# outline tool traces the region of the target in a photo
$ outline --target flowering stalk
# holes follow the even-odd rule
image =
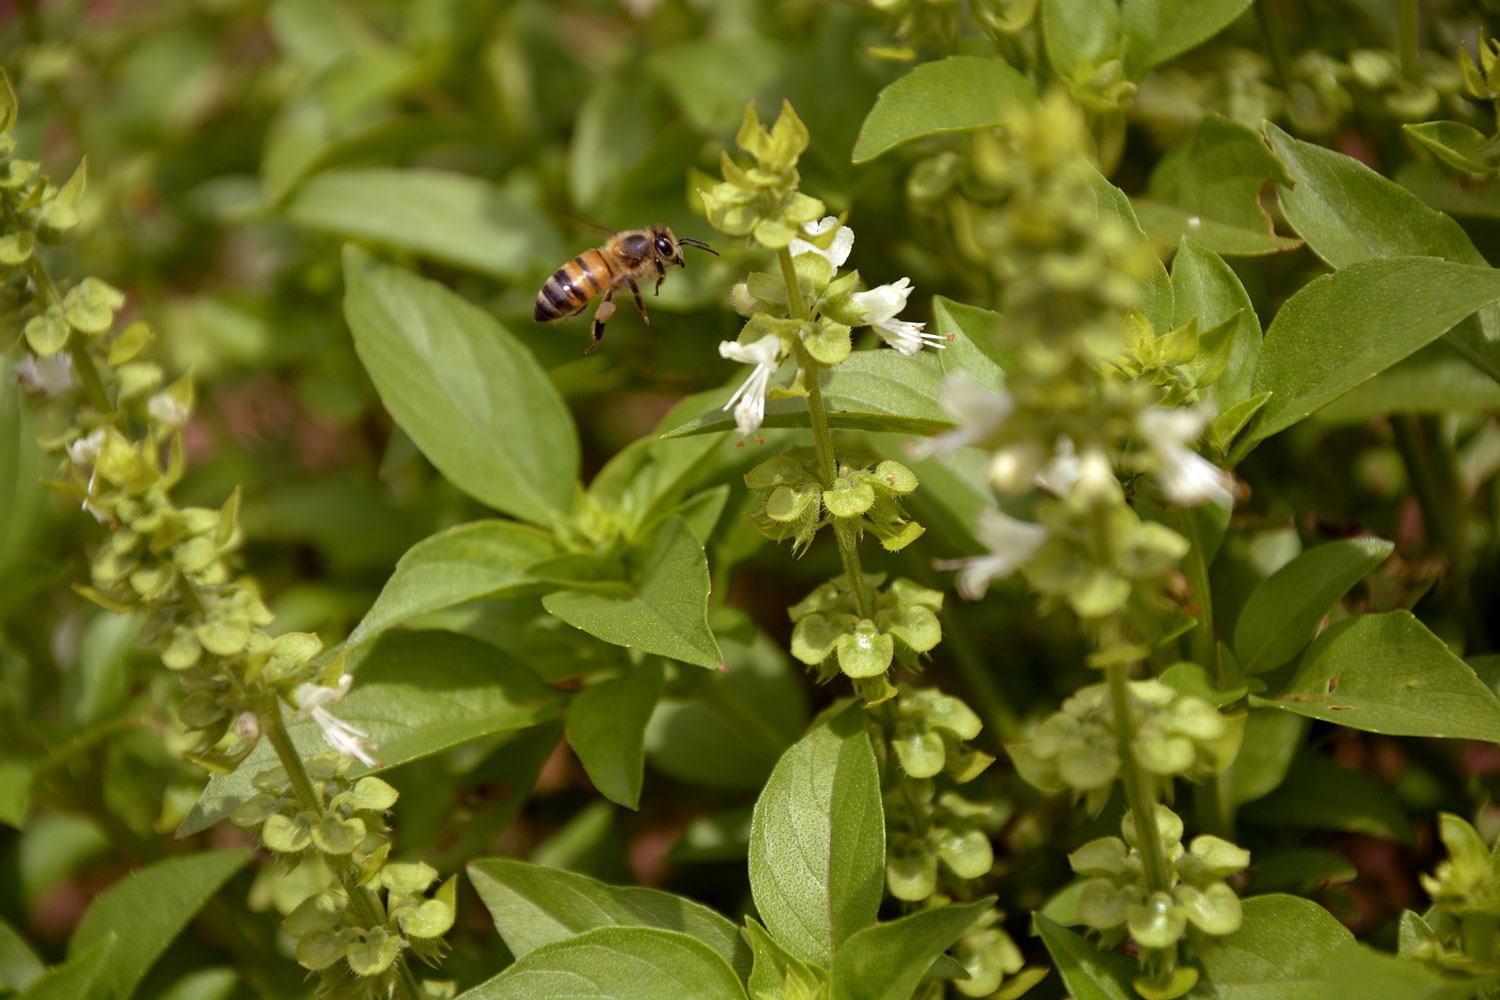
[[[124,294],[93,277],[59,288],[33,250],[39,241],[55,241],[78,224],[85,175],[81,166],[63,186],[51,185],[36,162],[13,158],[14,93],[0,73],[0,165],[8,179],[0,194],[8,261],[27,276],[20,309],[26,353],[18,367],[22,382],[52,398],[65,395],[79,379],[86,403],[67,414],[70,426],[46,443],[59,456],[62,474],[48,485],[81,501],[82,508],[112,529],[91,562],[91,585],[74,587],[109,612],[143,611],[163,665],[177,675],[186,693],[177,710],[180,719],[199,739],[185,757],[210,770],[226,772],[242,764],[264,734],[282,765],[252,778],[260,793],[236,810],[232,822],[257,831],[266,848],[289,859],[308,857],[321,861],[328,888],[309,897],[282,924],[296,940],[299,962],[323,975],[322,991],[347,995],[419,997],[421,989],[406,959],[407,951],[434,962],[454,915],[454,881],[426,896],[437,874],[428,867],[387,863],[391,841],[384,817],[396,800],[396,791],[377,777],[349,780],[343,776],[353,759],[376,764],[367,736],[327,708],[351,686],[340,657],[323,664],[317,635],[269,632],[273,617],[250,580],[238,574],[234,554],[241,541],[238,492],[219,509],[176,506],[170,493],[184,472],[183,428],[190,414],[193,390],[186,376],[166,385],[162,369],[143,355],[153,333],[139,320],[116,330],[116,314],[126,302]],[[283,716],[288,708],[314,721],[337,753],[303,760],[289,737]]]

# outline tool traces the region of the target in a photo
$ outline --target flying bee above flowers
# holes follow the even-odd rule
[[[594,314],[591,344],[584,353],[590,353],[598,347],[609,319],[616,310],[612,295],[622,286],[630,289],[646,323],[651,323],[638,284],[656,274],[655,295],[665,277],[667,267],[686,267],[681,248],[688,245],[718,256],[709,245],[696,239],[676,237],[666,224],[618,232],[611,230],[612,236],[603,246],[586,251],[559,267],[538,292],[534,308],[534,321],[545,323],[578,315],[595,296],[604,296]]]

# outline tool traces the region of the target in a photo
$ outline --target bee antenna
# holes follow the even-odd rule
[[[701,241],[691,238],[682,238],[678,240],[679,244],[693,247],[701,249],[718,257],[720,255],[707,244]]]

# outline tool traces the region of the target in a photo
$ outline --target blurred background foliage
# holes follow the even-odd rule
[[[0,51],[24,109],[15,137],[60,178],[86,156],[90,190],[66,272],[106,277],[153,326],[169,375],[192,368],[199,390],[182,502],[215,505],[241,485],[248,564],[284,627],[340,638],[359,619],[411,542],[484,511],[440,478],[382,411],[341,320],[338,247],[352,238],[445,283],[492,312],[535,353],[572,406],[583,438],[585,479],[687,396],[730,376],[714,346],[739,330],[726,294],[754,251],[721,243],[664,283],[649,327],[622,307],[601,350],[585,357],[586,321],[541,327],[529,318],[537,288],[562,261],[604,239],[580,219],[619,229],[666,222],[680,235],[710,237],[695,201],[752,99],[767,113],[789,98],[812,132],[801,187],[850,217],[857,238],[850,261],[871,285],[909,275],[922,293],[991,306],[998,280],[956,202],[984,205],[986,133],[929,136],[857,165],[850,157],[879,90],[920,62],[956,53],[998,54],[1045,80],[1029,0],[350,0],[118,0],[98,3],[15,0],[0,5]],[[54,961],[92,893],[136,863],[202,845],[170,839],[203,779],[174,756],[173,682],[132,648],[139,620],[102,613],[68,591],[98,530],[34,484],[49,469],[8,378],[3,412],[22,449],[3,478],[0,572],[0,915]],[[785,661],[786,608],[837,566],[834,550],[817,547],[795,568],[752,531],[730,530],[712,564],[738,568],[716,579],[729,656],[774,733],[757,746],[668,700],[647,735],[652,778],[635,815],[595,797],[548,727],[397,770],[399,851],[450,871],[479,851],[527,856],[613,880],[670,886],[736,915],[745,908],[744,848],[751,798],[814,704],[828,700]],[[1072,82],[1093,115],[1101,165],[1126,192],[1163,194],[1157,170],[1210,111],[1258,129],[1262,118],[1363,160],[1453,215],[1492,261],[1500,250],[1500,188],[1463,183],[1402,135],[1401,123],[1445,116],[1485,126],[1477,104],[1462,99],[1454,52],[1497,12],[1493,2],[1424,3],[1419,73],[1399,73],[1394,0],[1280,2],[1271,42],[1252,10],[1203,47],[1143,74],[1123,98],[1106,78]],[[1423,603],[1438,634],[1462,606],[1438,591],[1439,557],[1406,485],[1401,450],[1421,446],[1368,417],[1392,400],[1358,397],[1262,447],[1239,473],[1252,486],[1214,584],[1225,629],[1252,584],[1304,546],[1361,528],[1398,540],[1398,554],[1363,596],[1370,611]],[[1313,815],[1316,790],[1289,790],[1240,841],[1258,855],[1294,826],[1320,829],[1278,868],[1262,867],[1252,889],[1310,891],[1358,930],[1388,945],[1433,845],[1393,835],[1402,816],[1487,802],[1500,770],[1492,749],[1381,738],[1327,727],[1313,747],[1376,779],[1336,817]],[[1071,625],[1034,616],[1026,599],[949,610],[933,676],[983,712],[989,749],[1088,679]],[[227,996],[244,987],[213,971],[229,952],[263,995],[296,995],[302,973],[276,943],[276,921],[211,906],[142,987],[141,996]],[[1053,843],[1105,832],[994,768],[986,778],[999,804],[1002,896],[1016,927],[1069,873]],[[1491,484],[1482,500],[1495,524],[1500,432],[1483,413],[1500,401],[1493,383],[1468,378],[1444,391],[1462,426],[1462,474]],[[1230,257],[1262,320],[1323,265],[1306,249]],[[918,508],[936,543],[875,566],[941,587],[928,559],[973,551],[972,523]],[[469,983],[505,959],[471,895],[444,972]],[[1492,562],[1475,558],[1473,615],[1500,621]],[[927,463],[922,482],[961,508],[964,476]],[[244,873],[224,894],[268,908],[277,885]],[[534,600],[490,608],[494,622],[537,614]],[[560,633],[547,657],[587,656]],[[19,775],[40,759],[46,779],[32,785]]]

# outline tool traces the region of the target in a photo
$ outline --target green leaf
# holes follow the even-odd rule
[[[662,665],[658,660],[638,667],[625,677],[609,680],[586,687],[573,697],[565,714],[566,737],[597,790],[611,800],[632,810],[638,807],[644,772],[644,734],[647,723],[660,698],[664,685]]]
[[[722,956],[695,938],[674,931],[649,927],[602,927],[531,951],[497,976],[461,994],[456,1000],[664,1000],[668,998],[692,998],[696,1000],[747,1000],[742,984]]]
[[[1339,423],[1359,423],[1394,413],[1431,414],[1459,411],[1478,412],[1500,408],[1500,385],[1480,368],[1451,348],[1449,340],[1441,340],[1422,349],[1324,407],[1312,418],[1320,422]],[[1461,325],[1466,326],[1473,321],[1472,317]]]
[[[1285,166],[1287,176],[1278,192],[1279,204],[1289,223],[1319,257],[1335,268],[1381,257],[1430,256],[1479,267],[1488,264],[1456,221],[1426,205],[1419,197],[1349,156],[1295,138],[1271,124],[1265,133],[1275,154]]]
[[[1185,234],[1209,250],[1232,255],[1269,253],[1299,247],[1300,240],[1277,236],[1259,200],[1259,192],[1268,179],[1287,183],[1286,168],[1272,155],[1259,133],[1215,113],[1203,118],[1195,132],[1165,155],[1153,172],[1148,189],[1149,201],[1135,199],[1135,209],[1145,229],[1155,239],[1175,245]]]
[[[1102,218],[1116,218],[1141,240],[1147,240],[1147,233],[1142,227],[1131,199],[1091,165],[1088,172],[1097,215]],[[1151,266],[1151,272],[1142,284],[1146,299],[1140,308],[1157,334],[1163,334],[1172,329],[1173,299],[1174,290],[1165,267],[1160,258],[1156,256]],[[991,358],[1003,367],[1009,359],[991,353]]]
[[[1319,753],[1309,751],[1298,755],[1280,786],[1241,814],[1245,822],[1279,831],[1289,827],[1353,832],[1410,844],[1414,841],[1411,820],[1392,792],[1369,774],[1345,769]]]
[[[1221,413],[1250,396],[1250,388],[1261,347],[1262,333],[1253,305],[1239,278],[1217,254],[1184,237],[1173,260],[1171,274],[1174,305],[1172,325],[1177,328],[1196,318],[1199,330],[1209,330],[1232,318],[1237,318],[1237,326],[1230,335],[1232,343],[1229,360],[1223,372],[1201,395]]]
[[[722,631],[721,645],[728,670],[698,673],[690,689],[677,685],[657,705],[646,731],[646,753],[653,769],[678,781],[714,788],[759,791],[783,752],[804,732],[808,718],[807,697],[799,671],[794,672],[783,647],[757,629],[748,642]]]
[[[578,441],[569,410],[531,353],[488,314],[442,286],[395,267],[381,265],[351,246],[343,254],[347,292],[343,307],[359,355],[387,409],[434,465],[456,486],[495,509],[545,525],[570,509],[579,469]]]
[[[1346,855],[1322,848],[1295,848],[1256,854],[1254,873],[1249,888],[1256,892],[1289,892],[1307,895],[1329,886],[1353,881],[1358,875],[1358,869]]]
[[[965,904],[949,903],[865,928],[850,936],[836,954],[832,968],[833,1000],[908,1000],[933,963],[994,903],[994,896]]]
[[[934,324],[937,332],[947,338],[948,346],[937,357],[946,376],[964,371],[988,388],[999,389],[1003,382],[1005,362],[998,363],[991,355],[1004,355],[998,346],[998,336],[1004,321],[999,313],[938,296],[933,299]]]
[[[129,996],[151,966],[203,904],[235,873],[251,859],[252,851],[241,849],[168,858],[125,876],[96,899],[70,938],[68,952],[71,961],[112,937],[116,939],[87,994],[96,1000],[122,999]]]
[[[707,563],[703,549],[681,517],[671,517],[647,543],[643,569],[634,577],[634,596],[618,597],[573,590],[558,591],[542,598],[546,610],[566,622],[605,641],[713,669],[721,667],[725,660],[707,623],[707,604],[711,587]]]
[[[1350,157],[1291,137],[1272,125],[1266,134],[1276,155],[1285,163],[1294,186],[1279,191],[1279,203],[1289,222],[1315,252],[1336,269],[1378,257],[1429,256],[1482,267],[1489,264],[1456,221],[1427,206],[1420,198]],[[1491,307],[1463,324],[1447,338],[1447,343],[1496,381],[1500,381],[1500,350],[1494,342],[1500,337],[1500,313]]]
[[[1479,174],[1494,173],[1500,165],[1493,142],[1482,133],[1468,125],[1451,121],[1433,121],[1429,122],[1405,124],[1401,127],[1410,136],[1444,162],[1458,170]]]
[[[349,694],[329,708],[335,716],[367,732],[378,746],[376,769],[355,763],[350,777],[386,769],[483,737],[525,728],[558,716],[562,696],[494,647],[454,633],[431,631],[397,631],[382,636],[355,666],[355,683]],[[202,831],[227,816],[257,792],[251,783],[254,775],[277,765],[269,740],[262,740],[232,774],[214,776],[177,832],[178,838]],[[313,720],[291,718],[287,723],[294,745],[304,758],[329,749]]]
[[[1115,0],[1042,0],[1039,12],[1048,60],[1057,74],[1065,79],[1086,78],[1099,63],[1119,54],[1121,21],[1120,9]]]
[[[1236,461],[1256,443],[1292,425],[1427,344],[1482,307],[1500,299],[1500,271],[1426,257],[1386,257],[1350,264],[1303,287],[1283,305],[1266,333],[1251,392],[1270,391],[1274,393],[1235,449]]]
[[[1135,961],[1113,951],[1102,951],[1086,939],[1038,913],[1033,915],[1033,922],[1056,966],[1068,991],[1075,1000],[1140,1000],[1130,983],[1139,971]]]
[[[744,931],[754,955],[753,968],[747,983],[751,995],[759,1000],[783,1000],[787,998],[828,996],[829,982],[828,971],[821,966],[805,963],[789,953],[752,917],[747,917]]]
[[[8,922],[0,919],[0,991],[22,992],[45,973],[46,968],[29,944]]]
[[[1198,956],[1204,973],[1198,990],[1204,995],[1229,1000],[1326,1000],[1330,995],[1321,984],[1330,955],[1354,940],[1352,934],[1324,908],[1309,900],[1280,894],[1249,897],[1242,902],[1243,921],[1239,930],[1224,937],[1199,937]]]
[[[1309,723],[1304,717],[1267,709],[1251,710],[1247,717],[1239,751],[1229,772],[1220,779],[1230,784],[1232,799],[1237,806],[1264,797],[1282,783],[1302,742]]]
[[[884,888],[884,826],[878,774],[861,707],[852,705],[813,728],[782,756],[756,803],[752,824],[749,870],[753,898],[766,927],[783,947],[803,961],[828,966],[845,939],[874,922]]]
[[[943,367],[930,351],[910,358],[894,350],[882,348],[856,352],[840,365],[823,373],[823,395],[830,428],[930,435],[953,427],[953,417],[937,402]],[[768,399],[764,427],[809,427],[806,400],[799,398]],[[672,438],[731,430],[735,427],[732,414],[713,410],[670,431],[664,436]]]
[[[0,760],[0,822],[19,830],[23,827],[27,813],[33,778],[33,770],[30,761],[18,759]]]
[[[1250,697],[1253,705],[1275,707],[1304,716],[1377,733],[1500,742],[1500,698],[1414,616],[1405,611],[1366,615],[1334,624],[1312,644],[1287,689],[1271,698]]]
[[[1001,58],[958,55],[920,65],[882,90],[864,121],[851,154],[854,163],[865,162],[902,143],[922,136],[1002,126],[1018,111],[1034,103],[1036,98],[1034,86]]]
[[[1122,7],[1122,24],[1126,40],[1126,52],[1133,78],[1140,79],[1147,70],[1197,46],[1225,28],[1250,6],[1252,0],[1124,0]]]
[[[1361,1000],[1469,1000],[1497,980],[1495,976],[1450,979],[1426,963],[1380,952],[1351,940],[1327,957],[1319,991],[1308,998],[1357,997]]]
[[[21,1000],[74,1000],[110,995],[95,991],[96,982],[106,974],[106,969],[111,966],[119,939],[117,935],[110,933],[88,947],[72,954],[64,964],[49,970],[33,982],[21,996]]]
[[[566,940],[599,928],[617,926],[648,926],[683,932],[715,950],[740,976],[749,974],[751,953],[734,924],[716,912],[689,899],[660,890],[628,886],[612,886],[580,874],[516,860],[494,858],[471,861],[466,868],[476,891],[489,911],[506,946],[519,959],[542,946]]]
[[[1395,544],[1378,538],[1364,537],[1330,542],[1305,551],[1258,584],[1247,599],[1235,624],[1234,651],[1244,674],[1265,673],[1289,661],[1315,634],[1319,623],[1347,591],[1389,556]]]
[[[1450,172],[1432,163],[1413,160],[1398,168],[1393,176],[1402,187],[1417,195],[1427,206],[1455,216],[1481,218],[1500,218],[1500,186],[1493,183],[1476,188],[1453,177]]]
[[[307,228],[402,249],[439,261],[502,279],[513,279],[530,272],[536,260],[562,260],[565,252],[561,239],[542,213],[513,200],[506,192],[476,177],[430,169],[359,168],[327,171],[309,178],[294,190],[281,209],[289,220]]]
[[[528,526],[502,520],[480,520],[450,527],[418,542],[402,556],[375,602],[345,643],[352,648],[415,616],[478,599],[511,596],[525,590],[530,582],[524,571],[527,566],[556,553],[551,535]]]

